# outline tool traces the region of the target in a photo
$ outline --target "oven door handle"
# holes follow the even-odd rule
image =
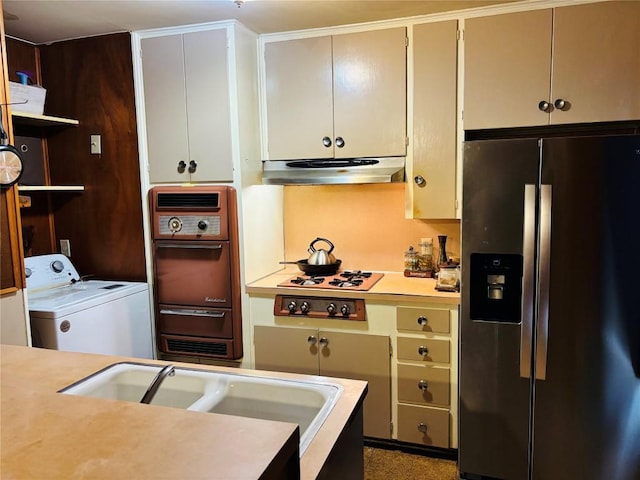
[[[156,243],[157,248],[169,248],[192,249],[205,249],[218,250],[223,248],[223,244],[211,245],[203,245],[187,243],[173,244],[175,243]]]
[[[169,315],[192,316],[206,317],[215,318],[224,318],[226,312],[213,312],[201,310],[162,309],[160,311],[161,314]]]

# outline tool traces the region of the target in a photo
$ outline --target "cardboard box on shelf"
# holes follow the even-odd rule
[[[11,106],[14,111],[37,114],[38,115],[42,115],[44,111],[44,105],[46,94],[46,89],[37,85],[26,85],[14,82],[9,82],[10,90],[10,98]]]

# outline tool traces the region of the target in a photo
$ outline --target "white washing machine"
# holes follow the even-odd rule
[[[140,282],[89,280],[81,281],[80,276],[68,257],[61,254],[51,254],[24,258],[27,281],[27,297],[31,325],[33,346],[66,351],[128,356],[148,359],[153,358],[152,335],[149,290],[147,283]]]

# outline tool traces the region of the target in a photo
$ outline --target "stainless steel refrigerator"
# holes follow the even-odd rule
[[[460,333],[459,466],[462,478],[474,479],[551,480],[561,479],[602,480],[640,480],[640,135],[465,141],[463,167],[462,276]]]

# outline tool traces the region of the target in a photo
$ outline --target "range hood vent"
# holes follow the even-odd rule
[[[287,185],[328,185],[404,182],[405,157],[379,157],[377,158],[329,159],[277,161],[272,160],[263,162],[263,184]]]

